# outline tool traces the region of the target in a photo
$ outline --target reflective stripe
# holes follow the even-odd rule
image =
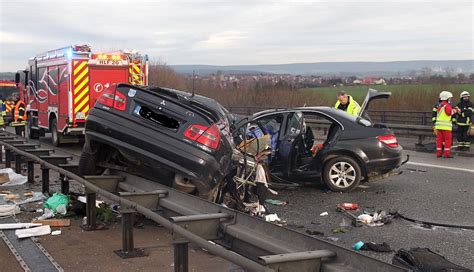
[[[435,124],[435,129],[440,130],[444,130],[451,131],[452,129],[452,127],[451,116],[447,115],[445,111],[445,107],[447,106],[444,106],[438,111]]]

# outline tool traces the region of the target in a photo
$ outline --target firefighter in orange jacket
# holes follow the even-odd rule
[[[15,129],[16,135],[20,136],[24,136],[25,132],[25,128],[27,116],[26,115],[25,104],[22,100],[18,99],[17,98],[15,105],[15,107],[13,113],[13,121],[10,125],[16,128]]]
[[[441,92],[439,97],[441,102],[437,105],[437,114],[435,123],[436,141],[436,155],[438,158],[442,157],[448,158],[452,158],[450,149],[452,144],[452,117],[458,110],[453,108],[450,103],[451,98],[453,97],[452,93],[447,91]],[[444,152],[443,149],[443,143],[444,145]]]
[[[0,128],[1,130],[5,130],[5,123],[4,116],[6,116],[6,106],[3,100],[3,98],[4,97],[0,96]]]

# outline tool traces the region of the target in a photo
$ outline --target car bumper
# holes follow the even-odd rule
[[[157,168],[164,168],[172,172],[181,174],[193,180],[198,189],[200,194],[212,190],[226,175],[230,165],[231,152],[220,152],[217,154],[210,154],[188,143],[157,132],[140,125],[139,123],[120,117],[114,115],[105,111],[100,111],[100,114],[90,114],[86,126],[86,140],[104,143],[131,154],[137,160],[149,166],[151,165]]]

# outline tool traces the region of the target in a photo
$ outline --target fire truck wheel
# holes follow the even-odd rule
[[[62,134],[58,131],[57,126],[57,121],[54,117],[51,121],[51,125],[52,141],[54,146],[60,146],[61,144],[61,142]]]
[[[32,122],[33,122],[31,117],[29,117],[27,121],[27,134],[30,139],[39,139],[39,134],[37,130],[32,129]]]

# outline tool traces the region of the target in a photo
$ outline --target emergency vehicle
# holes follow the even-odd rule
[[[114,52],[92,52],[90,45],[73,45],[44,53],[30,59],[26,74],[28,84],[25,93],[25,99],[28,117],[27,130],[29,138],[37,138],[44,135],[48,131],[52,133],[52,139],[54,146],[62,143],[77,142],[85,130],[84,126],[90,109],[108,86],[119,83],[128,83],[140,86],[148,86],[148,57],[135,52],[122,50]]]
[[[5,123],[9,123],[12,119],[12,111],[14,110],[15,104],[14,100],[17,96],[18,97],[23,100],[23,88],[21,83],[17,83],[15,82],[17,81],[19,82],[19,75],[20,77],[19,73],[15,81],[5,80],[0,80],[0,97],[3,98],[4,103],[5,101],[6,111],[6,116],[4,116]]]

